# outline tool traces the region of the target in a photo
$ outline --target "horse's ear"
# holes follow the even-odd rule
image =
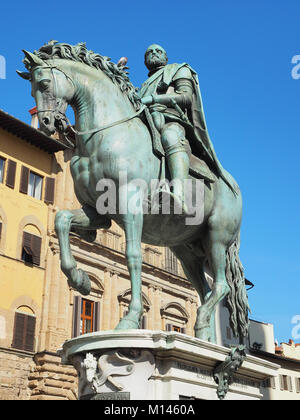
[[[30,82],[31,78],[31,74],[28,72],[23,72],[16,70],[17,74],[21,77],[26,80],[29,80]]]
[[[22,50],[25,55],[25,56],[29,61],[32,67],[39,65],[39,66],[43,66],[45,64],[43,60],[42,60],[34,54],[31,53],[25,50]]]

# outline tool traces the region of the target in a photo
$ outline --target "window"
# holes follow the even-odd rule
[[[73,319],[72,336],[76,337],[83,334],[98,331],[100,327],[100,302],[91,301],[91,300],[84,299],[80,296],[75,296],[73,306]]]
[[[18,349],[26,351],[33,352],[34,350],[35,327],[36,323],[36,319],[34,315],[29,315],[25,313],[19,312],[15,312],[14,331],[12,347]]]
[[[28,194],[30,196],[40,200],[42,199],[43,191],[43,177],[32,171],[28,167],[22,166],[21,174],[20,187],[20,192],[24,194]],[[45,189],[44,200],[46,204],[54,204],[55,183],[55,179],[50,177],[45,177]]]
[[[186,329],[183,327],[181,327],[176,325],[170,324],[166,324],[166,331],[172,331],[181,333],[186,334]]]
[[[176,275],[178,274],[178,262],[176,257],[171,251],[169,248],[166,248],[165,251],[165,270],[166,270]]]
[[[85,299],[81,299],[81,317],[80,330],[80,334],[83,334],[93,332],[93,316],[94,302]]]
[[[290,376],[284,375],[279,375],[280,381],[280,389],[283,391],[292,391],[292,381]]]
[[[5,159],[1,158],[0,159],[0,183],[3,183],[4,177],[5,161]]]
[[[26,263],[35,265],[39,266],[40,264],[41,245],[42,239],[41,237],[31,234],[27,232],[23,232],[23,239],[22,250],[21,259]]]
[[[300,378],[295,378],[296,388],[296,392],[299,393],[300,393]]]
[[[28,189],[28,195],[35,198],[40,200],[42,197],[42,192],[43,178],[40,176],[30,171]]]
[[[261,386],[264,388],[269,388],[276,389],[275,379],[276,378],[272,377],[267,379],[263,381],[262,380]]]
[[[21,174],[20,187],[20,192],[21,192],[37,199],[42,199],[43,179],[43,177],[29,170],[29,168],[22,166]]]

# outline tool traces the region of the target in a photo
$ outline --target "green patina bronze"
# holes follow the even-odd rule
[[[246,358],[245,345],[239,345],[239,346],[231,348],[230,354],[226,357],[225,361],[217,365],[214,370],[213,375],[214,379],[218,386],[217,391],[218,399],[222,400],[225,398],[230,386],[234,381],[234,375],[238,370],[241,366]]]
[[[76,196],[83,207],[77,210],[61,210],[56,215],[55,226],[61,250],[61,267],[71,286],[86,295],[90,292],[90,281],[87,274],[76,267],[76,262],[71,252],[69,234],[71,230],[76,231],[86,240],[94,241],[97,229],[108,228],[113,220],[124,229],[126,238],[126,254],[132,289],[132,295],[128,314],[121,319],[116,329],[127,329],[138,328],[143,309],[141,295],[141,274],[142,264],[141,241],[158,246],[168,246],[181,262],[186,275],[200,295],[201,305],[198,309],[195,330],[196,337],[215,342],[214,315],[216,306],[226,295],[230,314],[231,326],[236,336],[246,336],[248,328],[248,305],[242,266],[239,259],[239,235],[242,212],[242,201],[239,189],[232,176],[220,165],[207,132],[197,75],[188,64],[167,64],[166,52],[156,44],[149,47],[145,56],[146,65],[150,71],[149,78],[138,92],[130,82],[126,69],[113,63],[107,58],[86,49],[85,44],[81,43],[74,46],[51,41],[33,53],[25,51],[25,63],[28,73],[19,73],[22,77],[31,81],[33,95],[36,101],[41,129],[49,135],[57,130],[65,131],[67,123],[65,113],[67,106],[71,105],[75,114],[76,145],[70,164]],[[142,203],[148,193],[137,186],[134,190],[131,181],[142,179],[150,189],[151,179],[161,179],[162,171],[170,180],[175,180],[173,189],[170,193],[174,201],[183,204],[184,214],[180,216],[172,214],[147,214],[132,212],[127,204],[132,196],[139,197]],[[187,143],[194,155],[206,162],[213,182],[205,181],[204,219],[198,225],[186,225],[185,216],[191,212],[185,201],[184,190],[180,181],[189,177],[189,155],[187,151]],[[97,191],[97,182],[105,178],[112,181],[118,190],[118,207],[126,211],[101,215],[96,209],[97,201],[105,192]],[[153,152],[152,135],[145,118],[143,106],[147,106],[156,131],[160,133],[164,157]],[[209,287],[204,274],[205,264],[209,266],[214,278],[213,286]],[[126,173],[128,184],[119,186],[120,172]]]

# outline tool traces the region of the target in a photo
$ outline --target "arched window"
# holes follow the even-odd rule
[[[14,329],[12,347],[21,350],[32,352],[34,351],[35,332],[36,322],[36,318],[34,312],[27,306],[19,306],[15,312]]]
[[[131,289],[128,289],[122,293],[118,295],[118,298],[121,309],[121,313],[123,317],[128,314],[128,310],[131,299]],[[144,311],[144,313],[141,319],[140,324],[140,328],[143,329],[147,329],[147,313],[149,310],[151,306],[151,304],[147,296],[142,292],[142,296]]]
[[[21,259],[26,263],[38,266],[40,265],[41,247],[42,243],[42,239],[39,231],[35,226],[31,225],[27,225],[24,229],[23,234],[23,238],[21,255]]]
[[[163,321],[164,327],[166,331],[173,331],[182,333],[186,333],[186,325],[188,321],[189,317],[188,313],[183,306],[176,302],[171,302],[161,308],[161,314]]]
[[[92,274],[88,273],[91,281],[91,292],[87,299],[79,295],[74,297],[73,304],[73,318],[72,333],[72,337],[76,337],[83,334],[99,331],[100,329],[100,320],[101,298],[104,292],[104,288],[102,282]]]

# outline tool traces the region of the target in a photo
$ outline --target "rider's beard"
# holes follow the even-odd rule
[[[167,61],[165,57],[161,57],[161,58],[155,56],[153,57],[147,57],[145,61],[145,64],[149,71],[152,72],[166,65],[167,63]]]

